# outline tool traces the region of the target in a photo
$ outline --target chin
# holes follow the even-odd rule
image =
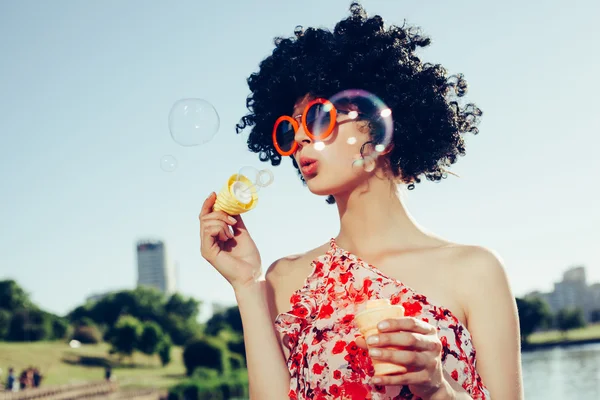
[[[320,196],[326,196],[333,195],[336,193],[343,192],[346,186],[351,186],[351,182],[347,182],[342,178],[336,178],[317,175],[308,179],[305,178],[306,183],[309,190],[314,194]]]

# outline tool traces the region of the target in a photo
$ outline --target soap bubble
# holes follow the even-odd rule
[[[268,186],[273,182],[274,178],[273,174],[269,169],[259,170],[253,167],[246,166],[241,168],[236,175],[235,180],[231,187],[231,192],[233,193],[237,200],[244,204],[248,203],[252,200],[252,196],[256,194],[260,189]]]
[[[183,146],[195,146],[207,143],[214,138],[219,129],[220,123],[220,118],[215,108],[206,100],[195,98],[187,98],[176,101],[169,112],[169,127],[170,133],[174,141]]]
[[[335,108],[335,114],[323,107],[321,112],[316,113],[313,128],[315,132],[326,131],[331,123],[332,116],[336,116],[339,125],[348,120],[366,122],[372,138],[358,135],[350,137],[346,141],[348,145],[357,147],[357,152],[353,165],[365,168],[374,166],[373,161],[387,149],[391,141],[393,133],[393,122],[391,109],[377,96],[364,90],[352,89],[340,92],[328,99]],[[321,151],[326,150],[328,142],[332,140],[334,135],[322,135],[324,139],[315,141],[315,149]]]
[[[178,164],[176,159],[174,156],[170,155],[165,155],[161,158],[160,162],[160,166],[163,171],[168,172],[172,172],[176,169]]]

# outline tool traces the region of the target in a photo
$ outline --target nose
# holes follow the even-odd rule
[[[301,122],[298,129],[295,134],[294,139],[298,144],[300,148],[311,143],[312,143],[312,141],[308,135],[307,135],[303,125]]]

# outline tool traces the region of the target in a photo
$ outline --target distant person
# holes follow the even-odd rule
[[[34,368],[32,372],[33,372],[33,387],[36,388],[40,386],[41,385],[41,381],[43,378],[38,368]]]
[[[7,391],[10,391],[14,390],[15,386],[16,378],[14,372],[14,370],[11,366],[8,371],[7,381],[6,383],[6,387],[5,387]]]
[[[19,380],[19,386],[20,390],[23,390],[27,388],[27,370],[23,370],[20,375]]]
[[[105,369],[105,380],[107,381],[111,381],[112,375],[112,370],[110,366],[107,366]]]

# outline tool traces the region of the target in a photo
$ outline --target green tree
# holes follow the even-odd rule
[[[530,335],[538,329],[548,327],[551,321],[552,315],[548,304],[542,299],[535,297],[531,297],[529,298],[516,298],[516,302],[518,310],[521,338],[522,342],[527,343]]]
[[[152,355],[158,352],[159,345],[163,339],[164,334],[161,328],[157,323],[152,321],[144,322],[140,337],[138,343],[137,349],[143,353],[147,355]]]
[[[169,336],[165,334],[162,338],[161,342],[159,344],[158,348],[158,352],[161,362],[162,366],[165,366],[169,364],[171,360],[171,354],[172,344],[171,340]]]
[[[142,330],[142,326],[139,320],[134,317],[125,315],[119,318],[114,327],[110,329],[108,336],[108,341],[112,346],[112,352],[122,355],[131,356],[138,345],[138,343]]]
[[[0,309],[0,340],[7,340],[8,338],[9,331],[12,318],[12,314],[8,310],[2,309]]]
[[[580,328],[586,325],[584,314],[582,310],[578,308],[572,308],[570,309],[562,309],[557,313],[555,318],[557,327],[565,337],[569,330]]]
[[[164,330],[171,338],[174,344],[179,346],[183,346],[193,339],[199,336],[201,329],[200,323],[194,319],[190,319],[186,320],[175,314],[170,314],[163,319],[162,324]]]
[[[11,318],[7,340],[12,341],[38,341],[48,339],[52,337],[52,330],[51,321],[43,311],[36,309],[22,309],[13,313]]]
[[[185,346],[183,354],[183,359],[187,375],[191,376],[196,368],[200,367],[204,367],[217,370],[222,374],[229,372],[230,368],[228,356],[228,351],[224,343],[219,339],[212,337],[202,337],[194,340]]]
[[[167,300],[162,293],[152,288],[140,287],[134,290],[124,291],[113,293],[94,303],[90,303],[76,308],[68,316],[70,321],[75,322],[83,318],[90,318],[97,324],[108,328],[105,338],[108,342],[108,334],[121,315],[129,315],[143,321],[153,321],[159,324],[164,332],[168,333],[175,345],[183,345],[191,339],[197,336],[201,330],[197,318],[199,307],[199,302],[191,298],[186,298],[177,294],[170,296]]]
[[[61,340],[66,338],[69,332],[70,326],[67,320],[59,317],[56,317],[51,319],[52,339],[55,340]]]
[[[102,335],[99,330],[96,326],[87,326],[84,325],[80,326],[76,326],[73,332],[72,339],[80,342],[83,344],[96,344],[102,342]]]
[[[0,282],[0,309],[4,309],[11,312],[22,309],[31,308],[32,304],[26,292],[13,280],[4,280]]]
[[[197,317],[199,312],[200,302],[190,297],[188,299],[180,294],[174,293],[168,300],[165,305],[165,314],[170,315],[174,314],[185,320],[194,319],[194,321]]]
[[[241,316],[239,310],[237,306],[233,306],[228,308],[222,312],[213,314],[211,318],[206,323],[205,333],[209,335],[216,335],[222,330],[227,328],[231,328],[234,332],[243,333]]]

